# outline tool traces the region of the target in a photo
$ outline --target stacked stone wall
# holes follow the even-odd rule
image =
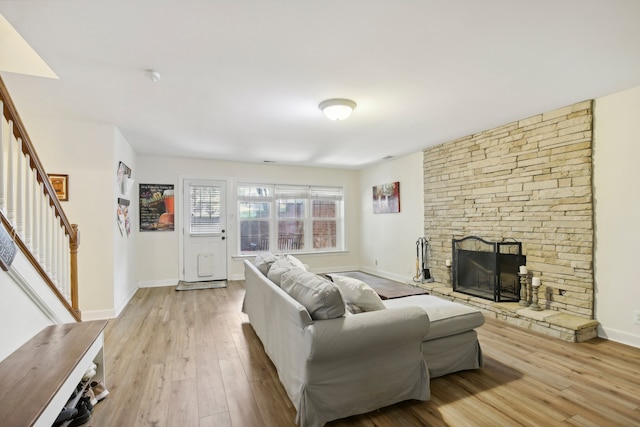
[[[594,297],[593,274],[592,125],[592,101],[586,101],[469,136],[424,150],[425,234],[431,245],[431,267],[436,280],[449,284],[445,260],[452,257],[450,240],[472,235],[493,241],[514,239],[522,242],[529,272],[541,278],[540,303],[545,308],[592,318]]]

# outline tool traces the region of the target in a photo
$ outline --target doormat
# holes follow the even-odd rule
[[[219,280],[217,281],[211,281],[191,282],[179,281],[178,285],[176,288],[177,291],[188,290],[215,289],[218,288],[226,288],[228,283],[224,280],[221,281]]]

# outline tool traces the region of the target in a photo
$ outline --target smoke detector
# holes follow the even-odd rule
[[[154,70],[149,69],[151,70],[146,70],[146,74],[150,81],[154,83],[158,82],[159,81],[161,77],[159,72]]]

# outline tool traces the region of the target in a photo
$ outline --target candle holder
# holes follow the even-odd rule
[[[452,275],[451,266],[452,265],[446,265],[447,271],[448,271],[447,278],[447,284],[450,285],[452,284],[452,278],[451,273]]]
[[[532,289],[532,302],[529,308],[534,311],[541,311],[544,309],[538,305],[538,291],[540,286],[540,282],[539,278],[534,278],[531,283]]]
[[[531,294],[528,291],[528,273],[518,273],[518,275],[520,279],[521,290],[520,291],[520,297],[519,304],[522,306],[528,307],[531,303],[529,302],[527,294]]]

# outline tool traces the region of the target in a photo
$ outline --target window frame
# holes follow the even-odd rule
[[[238,182],[235,190],[237,211],[237,251],[240,256],[252,255],[262,251],[268,251],[274,253],[319,253],[340,252],[344,251],[345,233],[344,215],[345,205],[344,195],[345,191],[344,186],[311,185]],[[243,204],[258,200],[270,204],[269,229],[269,238],[268,249],[260,248],[253,250],[242,250],[243,234],[242,236],[243,222],[252,220],[242,216],[241,211],[247,210]],[[328,247],[314,248],[314,222],[320,220],[335,221],[335,247]],[[279,242],[280,232],[280,222],[301,222],[303,230],[303,236],[297,243],[291,244]],[[313,217],[313,200],[331,200],[336,203],[335,216],[327,218],[323,217]],[[303,216],[296,215],[292,217],[280,217],[278,211],[279,200],[298,201],[302,205]],[[258,188],[266,188],[268,194],[261,196],[254,194]],[[328,191],[333,196],[329,199],[320,196]],[[254,219],[262,222],[268,219],[265,218]],[[280,249],[281,244],[287,247]]]

